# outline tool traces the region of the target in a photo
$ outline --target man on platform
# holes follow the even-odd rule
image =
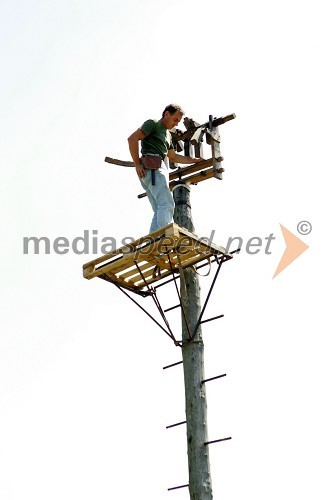
[[[150,233],[171,223],[173,219],[174,207],[174,201],[169,186],[168,157],[173,163],[191,164],[200,162],[203,158],[194,158],[177,154],[173,147],[171,134],[169,130],[177,126],[182,119],[184,112],[181,107],[175,104],[170,104],[164,109],[161,120],[149,119],[128,138],[130,152],[135,166],[137,174],[151,204],[154,214],[150,228]],[[141,159],[139,156],[139,143],[141,140]]]

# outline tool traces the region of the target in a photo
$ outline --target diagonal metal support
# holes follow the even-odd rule
[[[134,299],[120,286],[116,283],[112,283],[123,293],[133,302],[146,314],[170,337],[173,341],[175,341],[174,337],[155,319],[149,312]]]
[[[226,260],[228,260],[226,257],[222,256],[218,265],[218,268],[216,272],[205,301],[204,305],[202,309],[195,328],[193,334],[192,339],[194,339],[200,324],[204,313],[211,295],[213,289],[215,284],[222,265]]]
[[[168,321],[157,297],[156,290],[153,289],[147,282],[136,260],[134,260],[135,265],[139,273],[147,288],[150,292],[154,302],[166,326],[169,331],[171,337],[176,345],[179,345],[174,336]]]
[[[186,327],[189,337],[189,339],[192,339],[192,337],[189,326],[185,311],[184,306],[179,290],[175,277],[174,269],[173,268],[170,257],[169,253],[167,254],[170,267],[170,270],[172,273],[173,278],[177,293],[179,299],[182,312]]]
[[[176,346],[180,346],[182,344],[181,343],[177,341],[172,331],[159,300],[158,299],[156,291],[153,287],[148,284],[146,279],[143,274],[136,260],[134,260],[134,262],[139,273],[144,283],[149,291],[158,311],[160,314],[165,324],[165,325],[169,331],[170,335]]]

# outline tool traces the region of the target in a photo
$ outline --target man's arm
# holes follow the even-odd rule
[[[189,164],[197,163],[202,161],[205,159],[201,158],[194,158],[189,156],[185,156],[177,154],[174,149],[170,149],[172,150],[169,150],[167,155],[170,160],[174,163]]]
[[[141,178],[145,177],[146,173],[145,168],[140,164],[139,151],[139,142],[146,137],[146,135],[141,129],[137,129],[128,139],[130,153],[132,157],[134,164],[136,168],[137,175]]]

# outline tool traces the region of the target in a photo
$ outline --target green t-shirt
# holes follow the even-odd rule
[[[164,127],[160,120],[149,119],[143,123],[143,125],[139,128],[147,135],[141,142],[141,153],[144,154],[150,153],[153,154],[157,154],[164,158],[167,154],[170,149],[173,149],[172,138],[169,130]]]

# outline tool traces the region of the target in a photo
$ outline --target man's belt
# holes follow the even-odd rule
[[[141,159],[140,160],[141,164],[147,169],[154,170],[161,168],[162,160],[162,158],[158,155],[146,154],[148,155],[142,155]]]

